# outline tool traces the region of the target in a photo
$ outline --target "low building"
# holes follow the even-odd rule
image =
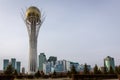
[[[82,64],[81,65],[80,64],[78,68],[79,72],[84,72],[84,67],[86,66]],[[87,65],[87,68],[90,72],[92,70],[91,65]]]

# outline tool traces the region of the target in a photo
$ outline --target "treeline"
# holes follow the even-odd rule
[[[3,74],[0,75],[0,77],[5,77],[3,76],[10,78],[10,77],[14,78],[12,77],[21,79],[23,78],[27,78],[29,79],[36,78],[58,78],[67,77],[71,78],[73,74],[74,76],[75,74],[80,75],[85,75],[100,74],[104,75],[109,74],[120,74],[120,66],[116,66],[114,70],[111,66],[109,70],[105,67],[104,66],[102,71],[100,68],[99,69],[97,65],[95,65],[92,71],[89,69],[88,70],[87,64],[84,64],[84,68],[82,72],[77,72],[74,65],[72,66],[70,71],[64,72],[59,72],[59,73],[55,71],[54,72],[49,74],[50,75],[45,75],[43,71],[37,71],[34,75],[30,75],[26,74],[17,73],[17,70],[13,69],[12,66],[13,65],[9,65],[5,71],[4,70]]]

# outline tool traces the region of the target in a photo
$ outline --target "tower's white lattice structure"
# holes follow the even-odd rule
[[[29,39],[29,62],[28,67],[29,65],[29,72],[28,70],[29,74],[34,74],[37,70],[37,40],[39,32],[40,27],[43,22],[42,18],[41,17],[41,13],[37,7],[32,6],[30,7],[26,10],[25,19],[26,26],[28,31]]]

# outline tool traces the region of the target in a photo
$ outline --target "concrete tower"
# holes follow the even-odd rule
[[[37,70],[37,40],[39,32],[40,27],[43,22],[43,20],[41,16],[41,13],[37,7],[32,6],[30,7],[26,10],[25,18],[25,22],[27,27],[29,38],[29,72],[28,70],[29,74],[34,74]]]

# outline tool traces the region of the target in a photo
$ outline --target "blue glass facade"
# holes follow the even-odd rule
[[[81,72],[85,71],[84,70],[84,65],[82,64],[81,66],[80,64],[78,70]],[[87,68],[90,72],[92,69],[90,65],[87,65]]]
[[[15,58],[11,58],[11,64],[14,69],[16,69],[16,59]]]
[[[48,62],[53,62],[54,66],[56,63],[57,59],[58,58],[54,56],[50,56],[48,60]]]
[[[57,72],[63,72],[64,70],[64,68],[63,61],[57,61],[54,67],[54,70]]]
[[[44,63],[43,64],[43,72],[47,75],[49,75],[51,73],[51,69],[52,65],[51,62],[46,62]]]
[[[6,69],[9,64],[9,60],[8,59],[4,59],[3,62],[3,70],[7,70]]]
[[[19,74],[20,72],[21,66],[21,62],[16,62],[16,69]]]
[[[113,58],[109,56],[107,56],[104,60],[104,65],[107,69],[108,72],[110,69],[111,66],[115,71],[115,67],[114,58]]]
[[[78,65],[79,67],[79,63],[71,62],[70,62],[70,67],[74,66],[77,72],[78,70],[79,72]]]
[[[46,55],[44,53],[40,53],[39,58],[39,70],[42,71],[43,71],[43,63],[47,62],[46,61]]]
[[[54,72],[55,71],[58,73],[64,72],[71,71],[72,66],[74,66],[77,72],[80,72],[84,70],[84,65],[79,65],[79,63],[67,61],[65,60],[58,60],[60,61],[56,61],[55,64],[55,65],[51,62],[47,62],[43,64],[43,70],[45,74],[49,74]],[[87,65],[87,67],[90,71],[91,70],[91,66],[89,65]]]

